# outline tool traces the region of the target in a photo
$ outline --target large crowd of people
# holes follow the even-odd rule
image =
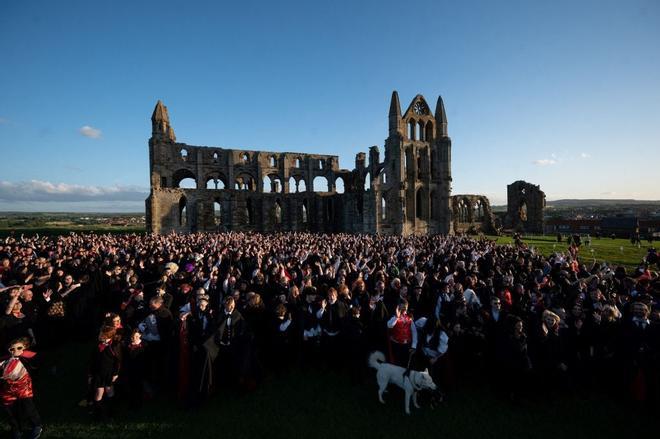
[[[606,387],[618,398],[654,405],[659,399],[660,341],[660,283],[657,254],[652,249],[635,270],[582,261],[577,244],[546,257],[519,241],[514,245],[499,245],[485,238],[291,233],[267,234],[229,232],[161,235],[72,234],[53,237],[9,237],[0,244],[0,345],[9,347],[9,355],[1,364],[0,397],[14,432],[31,429],[33,438],[41,433],[41,423],[32,399],[33,353],[56,352],[59,345],[72,341],[94,341],[87,363],[89,392],[84,399],[95,416],[104,417],[117,397],[139,406],[155,396],[172,393],[189,406],[201,404],[210,394],[255,389],[265,377],[307,368],[330,368],[360,382],[366,378],[368,353],[379,349],[390,361],[409,370],[427,368],[442,390],[451,392],[467,373],[486,378],[505,398],[524,398],[527,392],[590,391]]]

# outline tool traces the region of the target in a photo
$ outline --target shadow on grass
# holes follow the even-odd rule
[[[496,437],[517,438],[631,437],[649,432],[653,421],[606,397],[582,399],[567,396],[547,401],[539,399],[527,404],[515,406],[498,398],[488,387],[473,383],[464,385],[450,395],[446,404],[432,411],[428,406],[413,410],[410,416],[404,415],[402,391],[391,387],[385,396],[386,404],[382,405],[377,401],[374,371],[369,372],[363,384],[353,385],[346,376],[331,372],[295,370],[279,378],[266,380],[256,391],[246,395],[222,393],[213,397],[197,410],[185,410],[172,398],[162,398],[148,403],[136,410],[122,404],[118,407],[112,422],[102,423],[92,421],[85,409],[77,406],[84,393],[85,370],[90,346],[85,344],[71,344],[48,354],[45,366],[36,383],[37,403],[46,427],[45,437],[72,438],[140,438],[148,437],[194,439],[210,437],[269,438],[373,438],[405,437],[480,438]],[[54,366],[58,369],[55,376],[49,371]]]

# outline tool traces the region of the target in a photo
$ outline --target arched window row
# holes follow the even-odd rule
[[[469,223],[473,222],[477,223],[481,223],[486,221],[488,214],[488,202],[482,198],[474,199],[460,198],[454,208],[454,214],[459,223]]]
[[[168,188],[222,190],[229,189],[255,191],[259,191],[258,182],[252,174],[244,171],[237,174],[231,185],[227,176],[222,173],[216,172],[209,174],[198,180],[194,172],[188,169],[179,169],[170,176],[160,176],[160,188]],[[345,193],[348,188],[347,176],[345,172],[336,174],[332,172],[327,175],[317,175],[311,182],[311,187],[307,188],[307,180],[301,175],[290,176],[287,185],[280,175],[275,173],[267,174],[263,177],[261,189],[262,193],[298,193],[310,190],[317,192],[334,192],[340,194]],[[365,176],[365,190],[370,189],[370,176],[368,172]],[[386,178],[382,176],[383,184]]]
[[[406,125],[407,127],[406,135],[409,140],[428,141],[432,141],[434,137],[434,125],[433,121],[429,120],[425,122],[423,119],[418,121],[413,118],[408,120]]]

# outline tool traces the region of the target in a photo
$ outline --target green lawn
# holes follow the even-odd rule
[[[377,401],[374,371],[370,371],[365,385],[354,386],[346,376],[332,373],[292,371],[278,379],[269,379],[255,392],[245,395],[216,395],[200,409],[193,411],[182,409],[174,400],[166,398],[150,402],[137,412],[120,406],[112,423],[92,422],[85,410],[75,405],[83,394],[86,362],[90,346],[72,344],[56,352],[58,374],[54,376],[45,367],[36,386],[39,408],[46,427],[45,437],[72,438],[203,438],[207,437],[266,438],[413,438],[482,438],[495,437],[518,438],[612,438],[633,437],[650,432],[655,420],[605,396],[583,399],[572,396],[563,396],[547,401],[542,399],[516,407],[495,396],[488,387],[475,383],[461,386],[450,395],[446,404],[434,410],[427,407],[412,410],[411,417],[404,414],[402,393],[392,388],[385,396],[387,404],[383,406]]]
[[[643,241],[641,247],[633,246],[628,239],[618,239],[602,238],[598,239],[592,238],[590,246],[582,245],[580,249],[579,256],[581,261],[585,262],[588,266],[595,261],[602,262],[606,262],[611,266],[622,265],[629,269],[634,269],[647,253],[649,246],[647,242]],[[534,236],[523,239],[524,243],[547,256],[554,252],[566,252],[568,245],[565,240],[559,244],[554,236]],[[513,244],[513,238],[506,236],[489,236],[489,239],[496,240],[498,244]],[[656,247],[658,243],[653,242],[653,246]]]

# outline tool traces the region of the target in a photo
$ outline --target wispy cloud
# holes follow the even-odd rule
[[[24,201],[33,202],[70,202],[93,201],[144,201],[149,191],[145,188],[134,186],[90,186],[61,183],[52,183],[47,181],[32,180],[19,182],[0,181],[0,201],[20,202]]]
[[[617,195],[617,192],[613,191],[608,191],[604,192],[601,192],[600,195],[608,196],[612,196]]]
[[[80,134],[86,137],[90,138],[97,139],[101,138],[102,133],[101,130],[88,125],[85,125],[79,129]]]
[[[583,152],[580,154],[580,158],[585,159],[587,159],[591,157],[591,155],[587,153]]]
[[[557,164],[557,161],[554,159],[536,159],[538,160],[534,160],[532,163],[538,166],[549,166]]]

